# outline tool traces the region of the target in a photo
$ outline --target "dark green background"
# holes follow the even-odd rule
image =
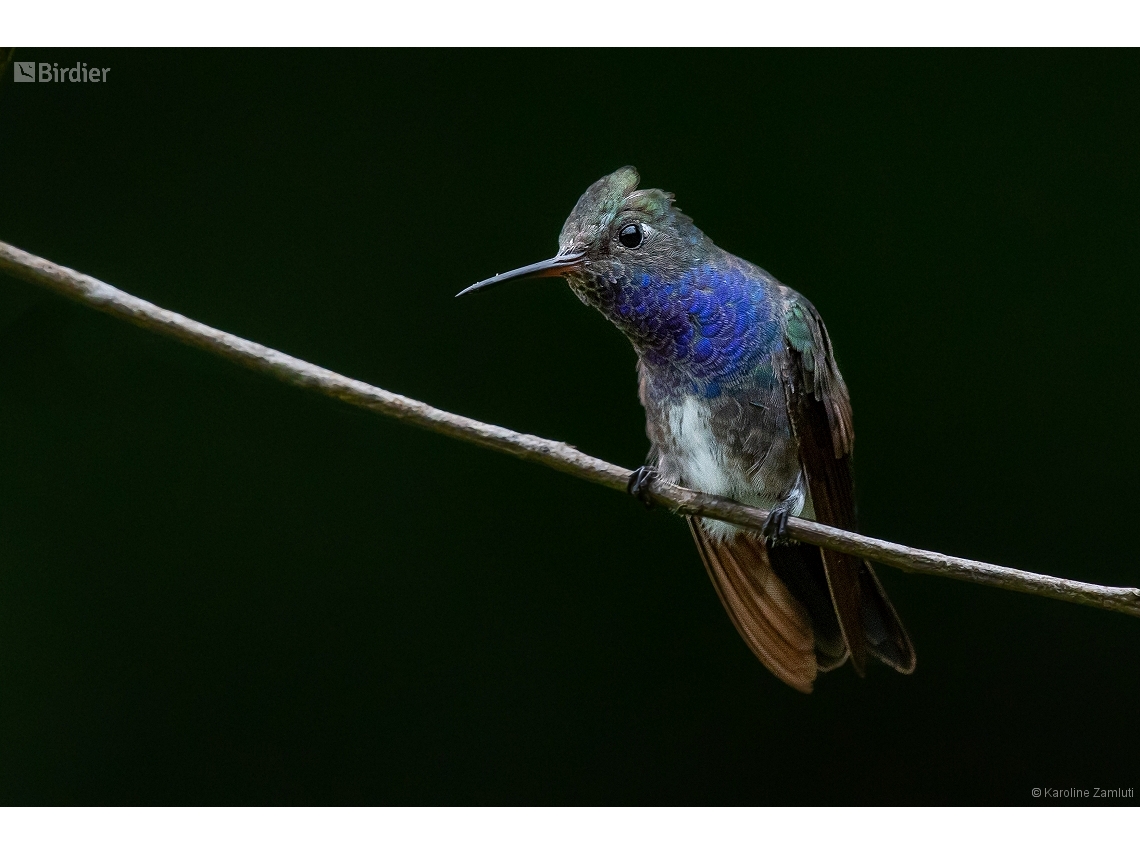
[[[20,49],[16,59],[111,67],[106,84],[12,84],[0,87],[0,239],[91,274],[188,316],[450,410],[560,440],[629,467],[647,450],[629,344],[557,281],[525,283],[465,302],[451,296],[473,280],[551,255],[563,219],[588,183],[627,162],[667,190],[713,239],[808,295],[825,317],[854,400],[862,528],[903,543],[1106,584],[1136,584],[1137,356],[1140,213],[1140,55],[1134,52],[466,52],[124,51]],[[1031,787],[1140,787],[1138,620],[1127,616],[883,568],[882,576],[920,654],[913,678],[874,667],[864,681],[845,668],[804,698],[774,680],[735,636],[679,520],[565,475],[400,425],[280,384],[6,278],[0,278],[0,801],[19,803],[1032,803]]]

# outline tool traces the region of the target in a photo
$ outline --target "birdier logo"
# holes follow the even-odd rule
[[[88,67],[86,62],[78,62],[72,67],[60,67],[58,63],[16,61],[13,65],[14,82],[54,82],[101,83],[107,81],[110,68]]]

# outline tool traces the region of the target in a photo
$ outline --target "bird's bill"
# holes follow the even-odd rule
[[[527,278],[542,278],[557,277],[578,268],[584,257],[583,253],[582,254],[561,255],[488,278],[472,285],[460,292],[456,296],[461,296],[478,291],[485,290],[505,282]]]

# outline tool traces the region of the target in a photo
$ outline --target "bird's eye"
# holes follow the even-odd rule
[[[641,245],[643,238],[642,228],[639,224],[633,223],[622,228],[619,234],[619,240],[621,244],[627,248],[636,248]]]

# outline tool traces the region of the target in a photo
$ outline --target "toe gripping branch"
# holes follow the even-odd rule
[[[648,509],[652,509],[655,503],[652,495],[648,489],[658,473],[655,469],[647,466],[640,466],[632,472],[627,483],[627,491],[636,498]]]
[[[777,504],[770,512],[761,532],[765,542],[770,546],[784,545],[793,541],[787,532],[792,504],[789,500]],[[636,498],[648,509],[652,509],[656,504],[650,489],[651,484],[658,476],[657,470],[648,466],[641,466],[631,472],[627,482],[627,492]]]
[[[772,509],[761,531],[764,540],[770,546],[786,544],[791,541],[786,531],[791,508],[781,504]]]

